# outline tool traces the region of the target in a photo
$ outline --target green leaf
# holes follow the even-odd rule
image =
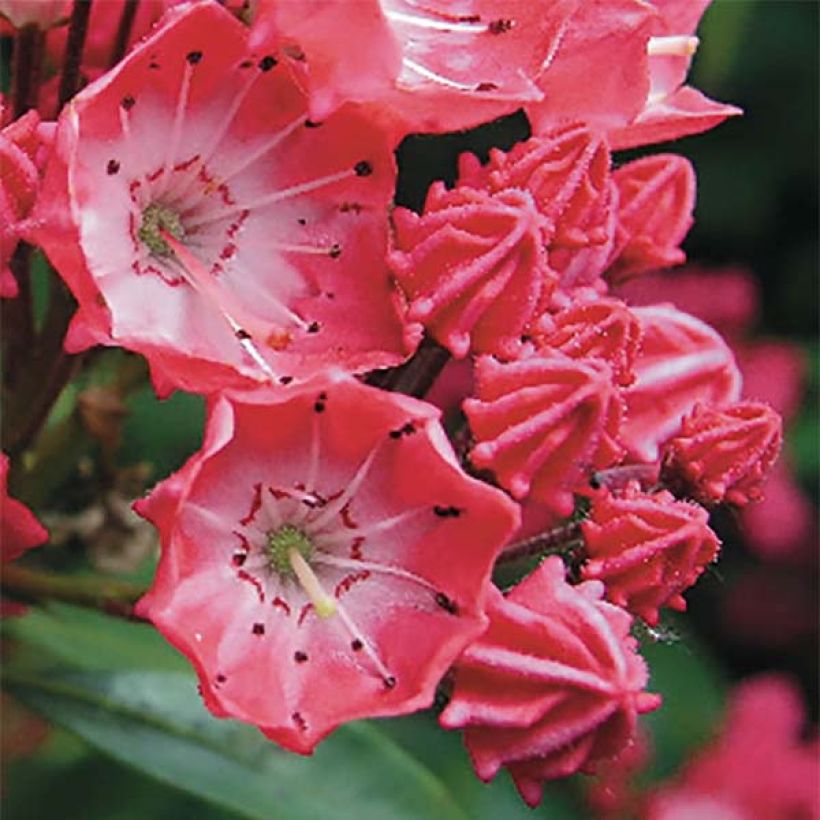
[[[467,819],[437,779],[370,724],[350,724],[340,729],[309,758],[282,751],[253,728],[209,715],[198,697],[193,676],[180,672],[134,671],[99,674],[53,671],[41,674],[5,670],[6,686],[24,703],[116,759],[168,783],[231,810],[243,817],[265,820],[315,820],[329,816],[354,816],[360,820],[436,818],[459,820]]]

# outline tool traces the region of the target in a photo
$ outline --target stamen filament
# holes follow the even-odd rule
[[[319,580],[308,563],[296,548],[291,548],[288,552],[288,556],[292,569],[309,600],[312,604],[317,615],[322,618],[326,619],[336,614],[337,610],[336,600],[326,593]]]
[[[475,33],[483,33],[487,31],[487,24],[481,23],[460,22],[453,20],[436,20],[393,11],[385,11],[385,16],[394,23],[403,24],[440,31],[450,32],[448,31]]]

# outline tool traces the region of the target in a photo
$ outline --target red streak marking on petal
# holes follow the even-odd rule
[[[157,180],[161,176],[164,168],[160,167],[146,177],[149,182],[153,182]]]
[[[264,604],[265,598],[265,594],[261,582],[245,570],[238,570],[237,577],[242,580],[251,583],[255,588],[259,597],[260,602]]]
[[[341,519],[345,527],[352,529],[356,529],[358,526],[352,517],[350,510],[350,502],[344,505],[344,506],[340,512]]]
[[[350,558],[357,560],[362,560],[363,556],[362,549],[365,539],[362,535],[354,539],[350,549]]]
[[[247,515],[238,522],[243,526],[245,526],[252,522],[261,507],[262,500],[261,502],[262,483],[256,483],[253,487],[253,496],[250,509]]]
[[[200,155],[196,154],[188,160],[178,163],[172,167],[174,171],[184,171],[190,168],[194,164],[201,159]]]
[[[279,489],[272,487],[268,487],[268,492],[272,495],[275,500],[281,500],[286,498],[291,499],[293,496],[287,491]]]
[[[274,608],[281,609],[286,617],[289,617],[291,613],[291,609],[287,602],[283,599],[278,596],[273,599],[272,604]]]
[[[313,609],[313,605],[310,603],[304,605],[300,611],[298,618],[297,625],[300,626],[302,625],[309,612]]]
[[[343,594],[350,590],[353,585],[361,581],[367,580],[371,576],[371,572],[368,570],[362,570],[362,571],[350,574],[340,581],[337,585],[334,591],[334,596],[338,599]]]

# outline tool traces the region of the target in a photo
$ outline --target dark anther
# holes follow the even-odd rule
[[[533,338],[531,335],[527,334],[523,334],[520,338],[520,340],[522,344],[526,344],[532,342]]]
[[[371,175],[373,171],[373,167],[371,163],[365,160],[361,160],[354,166],[354,170],[357,176],[362,177]]]
[[[397,682],[395,677],[391,675],[386,677],[383,679],[384,685],[386,689],[391,689],[395,688]]]
[[[294,712],[291,716],[292,720],[300,730],[304,731],[308,728],[306,722],[300,712]]]
[[[592,489],[601,489],[602,483],[597,473],[593,473],[589,480],[589,484]]]
[[[108,161],[106,168],[108,175],[113,175],[117,173],[120,168],[120,163],[116,160],[112,159]]]
[[[320,127],[323,123],[307,119],[304,124],[306,128],[316,128]]]
[[[341,257],[342,250],[341,246],[337,243],[332,245],[329,251],[329,256],[334,259]]]
[[[194,65],[198,64],[202,60],[203,55],[202,51],[191,51],[186,55],[186,59],[189,64]]]
[[[450,517],[456,518],[461,515],[462,510],[454,506],[444,506],[436,505],[434,508],[434,512],[437,516],[445,518]]]
[[[253,634],[258,635],[263,635],[265,632],[265,627],[263,623],[254,623],[252,629]]]
[[[314,411],[318,413],[323,413],[326,408],[326,404],[322,401],[316,401],[314,404]]]
[[[293,377],[285,375],[286,376],[281,376],[279,379],[280,384],[284,385],[288,385],[289,384],[293,381]]]
[[[389,436],[394,439],[398,439],[405,435],[411,435],[415,433],[416,429],[412,422],[407,422],[401,427],[394,430],[390,431]]]
[[[267,55],[259,60],[258,66],[261,71],[265,72],[269,71],[276,66],[278,61],[271,55]]]
[[[485,92],[494,91],[498,89],[498,85],[494,83],[490,82],[482,82],[477,85],[475,90],[481,92]]]
[[[358,639],[354,639],[351,643],[351,649],[356,652],[361,651],[363,647],[362,641]]]
[[[248,332],[241,328],[240,328],[235,331],[235,335],[237,339],[242,340],[246,340],[251,339],[251,335]]]
[[[292,59],[301,62],[305,62],[307,59],[303,50],[297,45],[289,45],[282,48],[285,54]]]
[[[301,651],[296,651],[294,654],[294,659],[296,663],[303,663],[308,660],[308,656],[305,652]]]
[[[241,567],[245,562],[247,558],[247,553],[239,551],[240,552],[235,552],[232,556],[232,562],[234,566]]]
[[[510,19],[498,19],[491,22],[488,26],[488,31],[494,34],[501,34],[510,31],[513,26],[513,21]]]
[[[245,69],[250,68],[253,64],[252,60],[247,59],[242,61],[239,65],[240,68]]]
[[[449,613],[454,615],[458,614],[458,605],[451,599],[443,593],[437,592],[435,597],[435,601],[437,605]]]
[[[131,109],[135,105],[135,100],[133,96],[128,95],[122,98],[121,103],[122,108],[127,111]]]
[[[312,321],[307,328],[307,332],[313,334],[318,333],[321,327],[319,321]]]
[[[153,60],[149,63],[148,68],[152,70],[157,70],[160,68],[160,64],[154,60]]]
[[[307,224],[307,220],[304,218],[298,218],[297,221],[299,225],[304,226]]]
[[[225,683],[227,679],[225,675],[223,674],[217,674],[216,679],[215,679],[217,684],[223,684]]]

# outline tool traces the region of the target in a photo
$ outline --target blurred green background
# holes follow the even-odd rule
[[[111,621],[95,613],[54,607],[2,623],[7,636],[21,640],[5,652],[14,663],[9,687],[75,730],[51,730],[34,750],[27,749],[39,735],[38,723],[10,701],[3,701],[3,820],[33,820],[57,812],[64,820],[267,817],[271,818],[378,817],[560,818],[586,816],[576,780],[548,788],[543,806],[534,813],[524,807],[504,775],[488,788],[475,780],[457,736],[437,730],[428,716],[377,723],[377,730],[343,732],[312,762],[286,756],[258,738],[255,732],[206,718],[195,698],[186,665],[146,626]],[[660,148],[685,153],[696,166],[699,187],[697,221],[685,245],[690,259],[708,264],[740,264],[757,275],[764,296],[758,331],[801,344],[811,361],[803,409],[790,431],[799,452],[799,481],[816,498],[818,483],[817,395],[818,255],[818,5],[812,0],[716,0],[704,19],[692,82],[710,96],[740,105],[747,113],[709,133]],[[744,546],[734,521],[717,522],[725,541],[723,561],[690,595],[690,616],[666,624],[680,639],[669,644],[646,642],[653,690],[663,692],[666,705],[649,719],[657,754],[651,777],[668,776],[714,729],[730,681],[763,669],[784,669],[797,677],[811,706],[817,702],[817,629],[774,649],[737,642],[721,625],[720,601],[746,572],[760,563]],[[203,414],[201,400],[180,394],[161,404],[146,387],[131,395],[119,462],[152,466],[151,482],[169,473],[198,445]],[[401,147],[401,203],[418,204],[429,179],[453,176],[456,156],[463,150],[486,150],[491,141],[503,146],[526,134],[520,116],[493,128],[436,140],[410,139]],[[80,470],[59,475],[42,501],[68,511],[77,510],[94,487],[98,451],[90,448]],[[55,569],[89,571],[79,545],[69,542],[62,552],[45,558]],[[140,701],[123,696],[121,683],[147,671]],[[164,756],[200,767],[199,774],[163,767]],[[80,675],[42,675],[58,662],[75,666]],[[151,574],[148,562],[121,577],[145,581]],[[168,693],[171,712],[151,700],[156,690]],[[272,807],[260,808],[259,789],[276,794]],[[808,581],[816,614],[816,570]],[[202,800],[177,785],[210,798]],[[115,353],[110,368],[122,365]]]

